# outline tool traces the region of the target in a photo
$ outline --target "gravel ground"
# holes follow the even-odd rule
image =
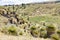
[[[0,34],[0,40],[51,40],[49,39],[37,38],[26,36],[14,36],[8,35]]]

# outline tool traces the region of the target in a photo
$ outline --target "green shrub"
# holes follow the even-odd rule
[[[52,36],[51,34],[51,38],[55,40],[59,40],[59,36],[57,34],[53,34]]]
[[[19,32],[19,35],[23,35],[23,32]]]
[[[10,26],[12,27],[8,27],[8,30],[9,34],[16,35],[17,35],[17,28],[14,26]]]
[[[47,26],[48,29],[52,29],[55,30],[55,26],[52,24],[51,24]]]
[[[29,29],[34,30],[36,30],[36,28],[37,27],[33,26]]]
[[[46,28],[42,27],[40,30],[40,37],[45,38],[47,38],[47,33]]]
[[[57,33],[60,37],[60,30],[58,30]]]
[[[58,30],[57,33],[60,34],[60,30]]]
[[[33,37],[39,37],[40,35],[39,28],[35,25],[34,25],[30,27],[30,32]]]
[[[32,36],[35,37],[39,37],[40,36],[40,32],[37,30],[32,30],[31,33]]]
[[[56,29],[55,30],[55,26],[53,24],[49,24],[51,25],[48,25],[46,29],[47,31],[47,36],[50,37],[50,35],[54,34]]]
[[[25,34],[24,29],[18,27],[18,32],[17,30],[18,36],[20,35],[24,35]]]

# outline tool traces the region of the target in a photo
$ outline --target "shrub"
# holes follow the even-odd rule
[[[18,32],[18,37],[20,35],[24,35],[25,34],[24,29],[22,29],[18,27],[17,34]]]
[[[53,24],[49,24],[51,25],[48,25],[46,29],[47,31],[47,36],[50,37],[50,35],[54,34],[55,32],[55,26]]]
[[[59,40],[59,36],[57,34],[53,34],[52,33],[51,38],[55,40]]]
[[[58,30],[57,33],[60,37],[60,30]]]
[[[25,29],[27,26],[27,24],[23,24],[19,26],[20,28]]]
[[[23,35],[23,32],[19,32],[19,35]]]
[[[12,26],[8,27],[8,30],[9,34],[13,35],[17,35],[17,28],[15,26]]]
[[[33,37],[39,37],[40,35],[39,28],[35,25],[34,25],[30,27],[30,32]]]
[[[45,38],[47,38],[47,33],[46,28],[42,27],[40,30],[40,37]]]
[[[29,29],[34,30],[36,30],[36,28],[37,27],[33,26]]]
[[[35,37],[39,37],[40,35],[40,34],[39,30],[32,30],[31,33],[32,36]]]
[[[0,30],[1,32],[7,34],[8,33],[7,28],[8,27],[2,27]]]

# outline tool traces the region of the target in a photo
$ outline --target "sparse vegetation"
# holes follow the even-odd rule
[[[10,35],[16,35],[17,36],[22,35],[20,36],[25,35],[25,36],[28,35],[33,37],[42,38],[52,38],[54,40],[60,40],[59,36],[60,38],[60,29],[59,31],[60,27],[60,10],[59,12],[60,8],[60,3],[54,3],[50,4],[52,3],[45,4],[41,4],[35,3],[37,4],[27,4],[17,5],[5,6],[1,7],[3,6],[0,6],[0,32],[1,32],[7,35],[7,34]],[[53,25],[56,24],[58,25]],[[10,25],[10,26],[9,27],[9,25]]]

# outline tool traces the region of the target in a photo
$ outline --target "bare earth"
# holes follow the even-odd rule
[[[0,40],[51,40],[49,39],[37,38],[26,36],[17,36],[5,35],[0,33]]]

